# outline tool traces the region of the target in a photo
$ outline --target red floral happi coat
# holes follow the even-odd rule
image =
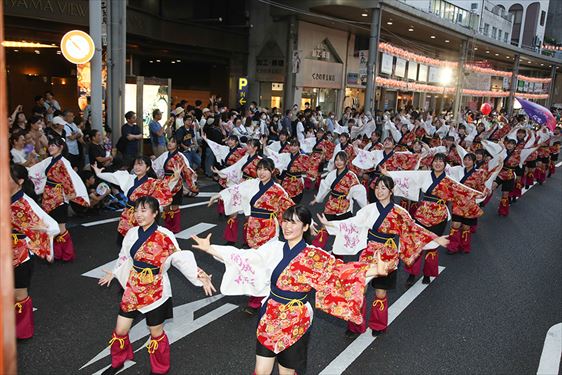
[[[408,267],[412,265],[421,253],[423,247],[437,237],[435,234],[416,224],[407,211],[395,205],[390,211],[379,227],[377,232],[388,234],[393,234],[399,236],[400,253],[398,249],[396,241],[388,241],[385,243],[381,243],[374,241],[368,241],[367,246],[361,253],[359,261],[367,262],[371,264],[376,263],[377,254],[380,254],[382,260],[387,262],[394,261],[393,265],[397,267],[400,258]]]
[[[52,186],[48,182],[45,186],[42,199],[42,207],[44,211],[48,213],[65,203],[64,200],[64,195],[71,196],[76,193],[70,176],[63,161],[58,159],[53,166],[49,168],[46,174],[47,180],[55,182],[57,186]],[[71,201],[87,207],[88,203],[78,196]]]
[[[151,196],[158,200],[160,206],[166,206],[172,203],[172,193],[169,187],[169,177],[162,179],[158,179],[148,178],[148,180],[135,189],[133,193],[129,197],[130,201],[134,202],[141,197],[146,196]],[[125,236],[128,230],[133,227],[138,225],[138,224],[134,216],[134,207],[127,207],[121,214],[118,226],[118,231],[121,235]]]
[[[307,292],[316,289],[316,301],[315,306],[331,315],[360,324],[362,320],[361,307],[363,302],[365,287],[365,277],[369,264],[361,262],[353,262],[345,263],[320,249],[312,246],[306,246],[289,264],[282,272],[275,285],[280,289],[293,292]],[[298,304],[290,306],[268,299],[265,312],[259,322],[257,330],[257,340],[267,348],[278,353],[288,348],[300,339],[309,329],[311,322],[311,314],[306,304]]]
[[[252,248],[256,248],[266,243],[276,235],[277,225],[275,218],[280,222],[283,214],[285,210],[294,205],[294,203],[282,189],[279,185],[273,184],[266,192],[259,197],[253,207],[273,212],[275,216],[267,219],[250,216],[245,226],[247,243]]]
[[[317,178],[319,173],[319,168],[322,162],[326,160],[331,160],[335,149],[335,144],[327,139],[324,139],[314,146],[312,154],[309,156],[310,162],[308,173],[308,177],[313,180]]]
[[[509,124],[504,124],[502,128],[498,128],[493,131],[488,138],[488,139],[492,141],[496,141],[501,139],[505,136],[509,134],[512,128]]]
[[[462,165],[462,161],[458,152],[455,146],[451,147],[447,154],[447,161],[450,165],[455,166]]]
[[[408,149],[412,146],[416,139],[416,133],[411,131],[407,131],[406,133],[402,134],[402,137],[398,143],[395,149],[397,151],[408,151]]]
[[[244,179],[257,178],[257,165],[261,159],[259,155],[255,158],[249,163],[242,168],[243,177]]]
[[[516,148],[515,148],[511,154],[508,153],[509,156],[504,161],[503,167],[498,176],[501,180],[506,181],[511,180],[515,178],[515,169],[519,166],[520,162],[521,150]]]
[[[382,165],[386,170],[390,171],[411,170],[415,169],[417,163],[420,156],[419,154],[411,153],[413,154],[401,153],[394,153],[390,158],[385,161]]]
[[[18,266],[26,260],[29,255],[29,250],[38,256],[45,258],[50,254],[50,239],[48,234],[44,232],[40,232],[32,229],[40,224],[41,220],[39,216],[35,213],[26,200],[22,197],[11,204],[12,245],[13,253],[13,264],[14,268]],[[26,241],[25,237],[30,240]]]
[[[134,256],[134,260],[150,264],[152,266],[160,268],[160,272],[154,276],[146,273],[133,267],[130,272],[125,290],[121,301],[120,308],[125,312],[133,311],[149,305],[155,302],[162,297],[163,289],[163,276],[162,267],[168,257],[177,250],[171,239],[167,235],[155,230],[141,246]]]
[[[486,189],[485,183],[491,174],[488,170],[482,168],[476,170],[464,181],[462,183],[467,186],[475,190],[482,192]],[[452,214],[467,218],[476,218],[482,215],[482,210],[476,208],[479,206],[472,204],[467,204],[466,205],[464,201],[462,204],[452,204]]]
[[[302,178],[293,177],[286,175],[283,179],[281,185],[289,195],[292,199],[303,192],[304,188]],[[296,158],[289,166],[287,172],[294,175],[301,175],[309,172],[309,164],[310,166],[309,156],[299,153]]]
[[[470,213],[471,217],[479,217],[484,213],[476,203],[475,198],[477,194],[462,184],[456,182],[449,177],[445,177],[433,190],[431,194],[442,200],[444,202],[421,201],[414,215],[416,220],[424,226],[429,227],[436,225],[448,219],[448,214],[446,205],[448,201],[455,205],[467,205],[466,210]]]
[[[246,148],[240,147],[239,147],[226,158],[224,162],[224,166],[226,167],[230,166],[234,164],[243,157],[246,153]],[[226,188],[227,186],[227,179],[223,178],[219,178],[219,183],[221,187]]]
[[[351,188],[356,185],[359,185],[360,183],[356,175],[352,172],[348,171],[343,178],[340,179],[336,185],[333,190],[338,193],[343,195],[339,197],[329,194],[328,200],[325,206],[325,214],[342,214],[347,212],[350,205],[350,201],[346,198]]]
[[[196,174],[192,169],[188,167],[183,158],[179,153],[177,153],[173,156],[165,163],[164,168],[165,171],[168,176],[173,174],[173,170],[177,168],[181,168],[181,178],[176,184],[172,190],[172,196],[179,192],[182,187],[182,180],[186,182],[186,184],[190,191],[194,193],[198,192],[198,186],[194,182],[196,179]]]

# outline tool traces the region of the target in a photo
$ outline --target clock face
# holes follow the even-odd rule
[[[61,50],[66,59],[71,62],[77,64],[85,64],[92,58],[95,51],[93,40],[87,33],[79,30],[73,30],[64,35],[61,41]]]

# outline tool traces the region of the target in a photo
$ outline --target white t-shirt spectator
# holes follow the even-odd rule
[[[14,148],[13,147],[10,151],[14,163],[19,164],[25,164],[27,161],[27,156],[25,150],[18,150]]]
[[[72,135],[79,133],[80,133],[80,129],[73,123],[66,123],[66,121],[64,127],[66,134],[66,143],[68,148],[68,152],[73,155],[79,155],[79,153],[78,140],[76,139],[72,140],[67,136]]]
[[[304,145],[305,136],[304,131],[305,131],[304,126],[301,121],[298,121],[296,128],[297,136],[297,138],[302,147],[302,145]]]

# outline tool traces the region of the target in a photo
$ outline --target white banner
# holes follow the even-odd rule
[[[406,64],[406,60],[399,58],[398,57],[396,61],[395,72],[395,76],[399,77],[403,77],[405,76]]]
[[[491,89],[492,80],[490,75],[472,72],[468,72],[470,73],[464,77],[464,88],[469,89],[476,90],[480,90],[487,91]]]
[[[332,88],[341,89],[343,73],[343,64],[339,63],[307,59],[304,59],[301,64],[300,70],[297,74],[296,81],[296,86],[318,88]]]
[[[383,73],[390,75],[392,74],[393,62],[393,56],[389,55],[390,54],[383,53],[382,55],[382,59],[381,63],[380,72]]]
[[[427,82],[428,67],[427,65],[419,64],[418,81],[423,82]]]
[[[415,62],[410,62],[412,61],[408,62],[408,76],[407,78],[415,81],[417,78],[417,68],[418,64]]]
[[[503,90],[509,90],[510,88],[511,81],[511,77],[503,77],[503,82],[502,86]]]

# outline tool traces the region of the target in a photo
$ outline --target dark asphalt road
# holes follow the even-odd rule
[[[469,255],[448,256],[441,252],[440,265],[446,267],[442,274],[405,309],[390,326],[387,334],[378,338],[346,369],[345,374],[427,374],[431,373],[464,374],[536,374],[546,332],[551,326],[562,321],[562,236],[560,221],[562,214],[562,169],[558,168],[557,173],[544,186],[535,186],[514,206],[508,219],[496,216],[499,193],[489,204],[473,242],[473,252]],[[95,279],[80,275],[116,258],[118,251],[115,244],[117,221],[84,228],[77,224],[116,216],[108,214],[102,217],[74,219],[72,231],[78,258],[70,264],[36,262],[31,291],[35,308],[35,338],[18,344],[18,363],[21,374],[91,374],[110,364],[110,357],[105,357],[80,370],[88,362],[106,347],[115,323],[121,291],[115,281],[109,289],[98,287]],[[237,308],[173,343],[172,347],[172,374],[251,374],[253,370],[256,320]],[[353,341],[344,337],[345,323],[317,310],[309,350],[308,374],[318,374]],[[226,219],[217,217],[215,210],[199,206],[182,210],[182,229],[202,222],[219,224],[211,230],[215,242],[221,243]],[[203,291],[195,288],[174,270],[171,275],[175,307],[204,298]],[[199,265],[214,275],[215,285],[219,286],[224,267],[208,256],[195,252]],[[246,299],[242,297],[225,297],[195,312],[195,320],[226,304],[243,305]],[[143,349],[135,354],[135,364],[123,374],[149,373],[148,353]],[[398,289],[389,294],[391,304],[404,293],[405,273],[401,268]],[[202,202],[209,198],[185,198],[184,204]],[[179,239],[180,247],[190,250],[190,241]],[[145,343],[146,337],[132,344],[135,350]],[[207,186],[204,191],[217,191],[219,186]],[[307,192],[304,202],[311,201],[311,192]]]

